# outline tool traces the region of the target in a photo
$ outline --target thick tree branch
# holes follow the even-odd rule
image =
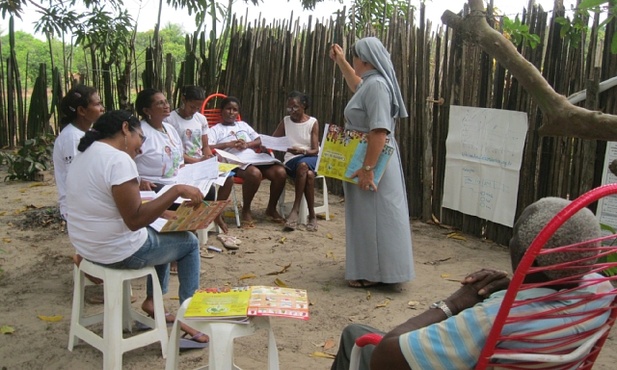
[[[486,14],[481,0],[469,0],[470,14],[463,18],[447,10],[442,16],[442,22],[461,34],[465,40],[476,44],[500,63],[512,74],[532,97],[547,118],[546,122],[539,128],[539,134],[549,136],[563,136],[612,141],[617,141],[617,116],[589,110],[571,104],[566,97],[555,92],[536,67],[526,60],[516,49],[513,44],[497,31],[490,27],[486,20]]]

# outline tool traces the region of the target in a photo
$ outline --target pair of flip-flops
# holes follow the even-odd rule
[[[361,280],[350,280],[347,282],[349,287],[356,288],[365,288],[374,287],[378,286],[382,284],[381,282],[374,282],[363,279],[359,279]]]
[[[199,332],[191,337],[187,332],[180,338],[179,345],[179,349],[202,349],[207,347],[209,343],[207,342],[201,342],[197,340],[207,335],[201,332]]]
[[[235,250],[239,249],[239,245],[241,244],[241,240],[236,237],[224,234],[219,234],[218,233],[217,238],[223,245],[226,249],[231,250]]]

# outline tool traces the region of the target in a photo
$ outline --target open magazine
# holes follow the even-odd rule
[[[346,130],[339,126],[326,124],[324,130],[322,141],[317,163],[317,174],[353,183],[357,183],[357,178],[351,178],[352,174],[362,167],[368,144],[366,139],[367,133],[351,130]],[[377,185],[384,172],[388,162],[394,152],[394,148],[387,139],[384,147],[379,157],[374,169],[374,181]]]
[[[149,225],[158,232],[191,231],[204,229],[219,216],[230,202],[230,198],[226,200],[212,201],[204,201],[195,209],[186,202],[182,203],[176,210],[176,219],[170,220],[159,218]]]
[[[245,286],[222,289],[212,288],[198,291],[194,294],[185,314],[185,318],[192,319],[212,320],[228,322],[247,323],[250,316],[270,316],[294,318],[308,321],[309,316],[308,307],[309,303],[306,290],[289,288],[262,286]]]

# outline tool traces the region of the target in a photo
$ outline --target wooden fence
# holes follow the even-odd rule
[[[450,104],[522,111],[528,113],[529,125],[520,175],[517,216],[528,204],[544,196],[576,197],[600,183],[606,142],[560,137],[540,137],[537,132],[543,121],[542,113],[528,95],[504,68],[477,47],[463,42],[460,36],[443,25],[436,30],[425,20],[423,6],[417,14],[411,13],[404,19],[392,19],[388,28],[378,35],[390,51],[411,117],[399,121],[396,136],[401,149],[411,217],[428,220],[434,215],[444,223],[469,233],[507,244],[511,235],[511,228],[443,208],[441,202],[444,186],[445,158]],[[234,22],[227,64],[220,83],[222,92],[238,97],[242,101],[242,117],[260,132],[271,133],[285,113],[286,97],[291,90],[303,90],[312,98],[310,112],[321,124],[328,123],[344,124],[343,109],[350,96],[343,78],[327,55],[331,42],[338,42],[347,51],[356,38],[347,26],[345,14],[341,12],[338,16],[326,21],[311,20],[308,27],[300,27],[297,22],[281,21],[269,26],[255,20],[255,25],[241,19]],[[556,91],[566,96],[590,86],[590,92],[599,81],[615,76],[616,59],[598,37],[597,22],[580,46],[574,47],[559,36],[560,26],[555,21],[556,17],[564,15],[564,8],[546,12],[538,6],[523,13],[523,22],[544,41],[537,48],[520,47],[519,51],[540,70]],[[613,89],[598,96],[589,96],[586,106],[609,113],[615,112],[617,95]],[[343,193],[339,181],[330,180],[328,187],[335,193]],[[615,27],[613,21],[606,30],[605,38],[609,44]]]

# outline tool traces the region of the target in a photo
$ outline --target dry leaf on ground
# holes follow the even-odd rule
[[[336,341],[332,338],[328,338],[325,342],[323,346],[323,349],[327,351],[328,350],[336,346]]]
[[[291,267],[292,263],[288,263],[290,264],[283,266],[283,267],[280,271],[276,271],[265,274],[267,275],[277,275],[285,273]]]
[[[330,359],[334,359],[335,357],[335,355],[327,353],[316,351],[311,354],[310,357],[314,357]]]
[[[48,316],[42,315],[37,315],[37,317],[41,320],[48,322],[57,322],[61,320],[62,320],[63,316],[59,315]]]
[[[0,326],[0,333],[3,334],[11,334],[16,330],[12,327],[7,325],[2,325],[4,326]]]
[[[240,282],[242,280],[254,278],[258,277],[255,274],[251,273],[246,273],[248,274],[244,274],[241,276],[239,278]]]
[[[375,308],[380,308],[387,307],[389,305],[390,301],[389,299],[386,299],[384,302],[376,305]]]
[[[278,278],[276,278],[274,282],[277,286],[282,287],[288,287],[288,286],[285,282]]]

